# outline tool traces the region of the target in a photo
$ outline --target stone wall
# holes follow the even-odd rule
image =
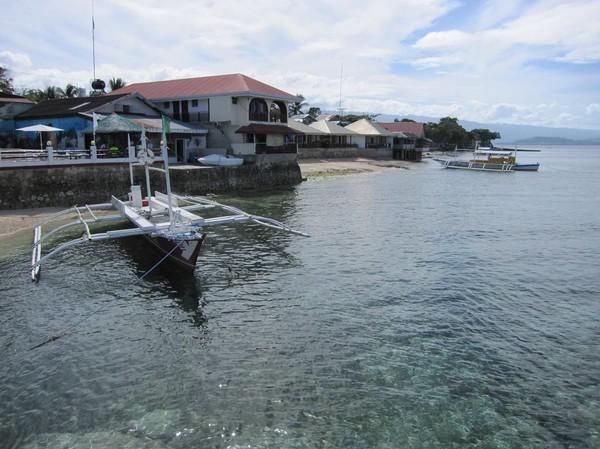
[[[59,167],[15,169],[0,169],[0,209],[17,209],[47,207],[68,207],[79,205],[110,202],[111,194],[120,198],[126,198],[130,188],[130,179],[129,165],[94,165]],[[246,190],[269,189],[297,184],[303,181],[301,172],[297,162],[280,164],[271,164],[259,167],[252,164],[235,167],[226,167],[172,166],[170,172],[172,192],[182,194],[199,195]],[[151,188],[165,192],[164,174],[151,169]],[[134,166],[134,184],[140,184],[145,195],[145,185],[144,170],[142,166]]]
[[[358,148],[354,147],[345,147],[341,148],[298,148],[298,159],[316,159],[339,158],[356,158],[358,155]]]
[[[347,147],[343,147],[341,148],[299,148],[298,159],[323,159],[346,158],[356,158],[358,157],[378,160],[379,159],[391,159],[393,155],[393,152],[391,148],[369,148]]]

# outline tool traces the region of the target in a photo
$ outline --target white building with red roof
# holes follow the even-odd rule
[[[288,127],[288,105],[301,100],[298,97],[241,74],[229,74],[185,79],[130,84],[109,94],[138,93],[153,102],[165,114],[177,120],[192,123],[202,123],[209,131],[206,153],[229,153],[251,159],[254,154],[273,154],[298,153],[293,137],[298,131]],[[187,161],[186,150],[192,143],[182,139],[168,143],[183,159]]]
[[[379,123],[380,126],[386,129],[394,134],[394,158],[412,161],[420,161],[422,156],[422,149],[428,146],[430,142],[425,136],[424,123],[415,122],[401,121],[402,122]]]

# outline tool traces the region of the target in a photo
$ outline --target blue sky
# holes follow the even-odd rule
[[[429,0],[381,0],[367,4],[362,0],[303,2],[287,0],[236,1],[160,0],[22,0],[3,5],[0,63],[9,69],[16,88],[43,88],[49,85],[65,86],[70,83],[89,88],[94,72],[92,45],[92,5],[95,19],[96,76],[104,81],[117,76],[129,83],[240,72],[289,92],[304,95],[309,105],[331,111],[342,107],[345,112],[440,117],[449,116],[486,123],[507,123],[578,128],[600,129],[600,0],[495,0],[491,1]]]

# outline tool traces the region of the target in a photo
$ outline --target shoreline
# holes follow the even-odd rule
[[[352,174],[364,172],[375,172],[395,168],[409,169],[414,163],[405,161],[393,160],[375,160],[360,158],[342,158],[338,159],[299,159],[298,164],[304,179],[308,179],[329,176]],[[22,231],[31,229],[47,216],[67,208],[60,207],[47,207],[45,208],[17,209],[13,210],[0,210],[0,239],[4,239]]]
[[[378,160],[362,158],[326,158],[324,159],[299,159],[298,162],[303,177],[312,177],[351,173],[380,171],[393,168],[397,168],[408,169],[416,163],[398,160]]]
[[[0,210],[0,239],[6,238],[25,230],[31,229],[46,217],[61,210],[66,209],[59,207],[48,207],[44,208],[19,209],[11,210]]]

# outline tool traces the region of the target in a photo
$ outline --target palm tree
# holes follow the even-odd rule
[[[6,67],[0,66],[0,92],[8,93],[12,94],[14,92],[13,81],[12,77],[10,75],[9,71]]]
[[[64,96],[69,98],[78,97],[79,95],[79,89],[76,85],[68,84],[64,90],[63,89]]]
[[[110,91],[114,91],[121,88],[126,86],[127,83],[120,78],[113,78],[109,80],[109,85]]]
[[[308,106],[308,104],[305,100],[304,96],[300,94],[295,95],[301,99],[301,100],[289,105],[289,117],[291,117],[295,115],[298,115],[303,113],[302,109],[304,106]]]
[[[44,100],[50,99],[65,98],[65,93],[61,88],[54,86],[47,86],[45,90],[37,89],[30,89],[25,91],[24,96],[30,100],[37,103]]]

